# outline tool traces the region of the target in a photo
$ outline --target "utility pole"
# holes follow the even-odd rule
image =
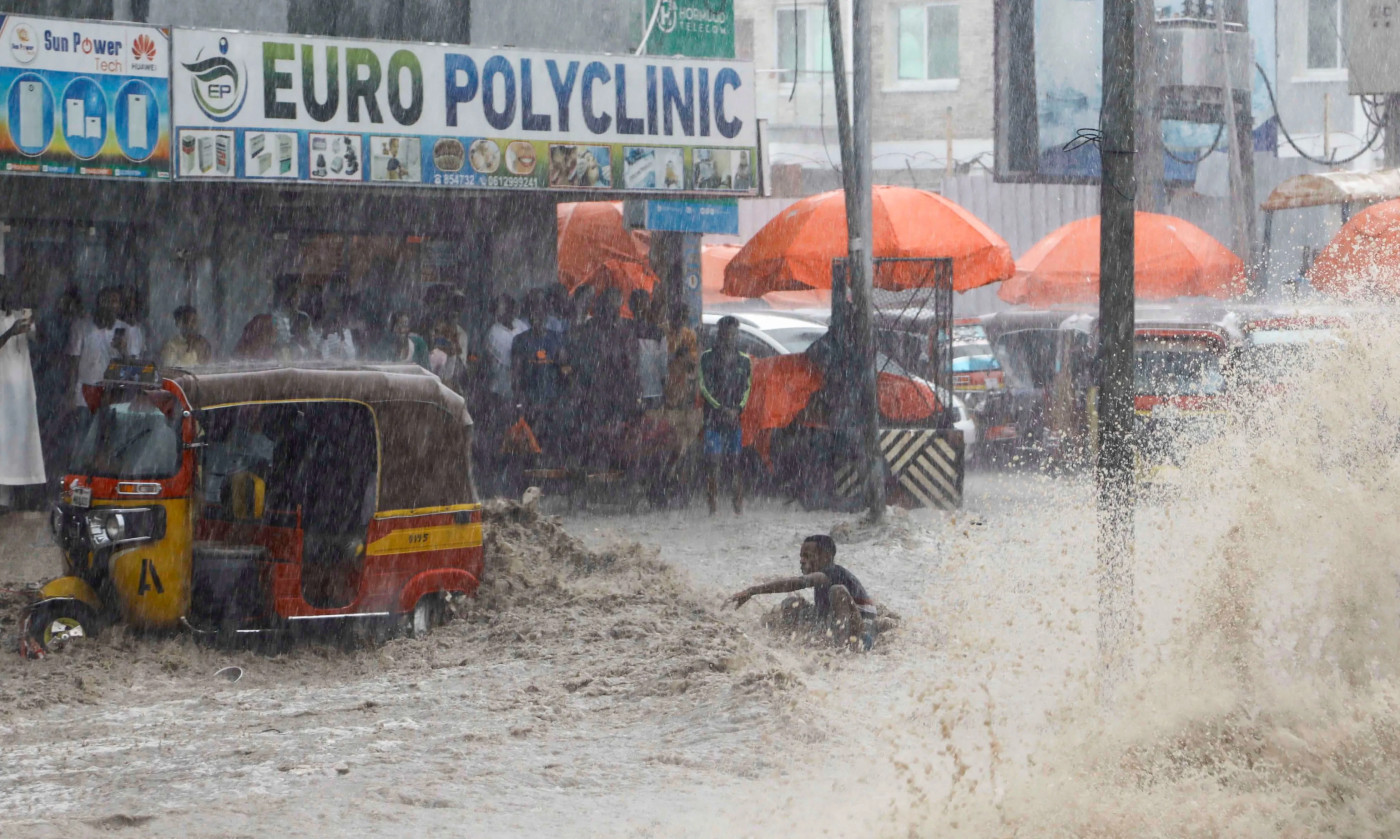
[[[1253,152],[1252,115],[1248,107],[1238,107],[1236,97],[1236,80],[1232,78],[1230,67],[1229,37],[1226,27],[1224,0],[1216,0],[1213,4],[1222,67],[1221,82],[1223,98],[1223,117],[1231,132],[1229,151],[1230,208],[1236,251],[1248,267],[1251,278],[1254,273],[1254,245],[1255,213],[1253,193]],[[1239,3],[1236,14],[1242,18],[1247,13],[1244,3]],[[1248,155],[1248,173],[1246,169],[1246,155]]]
[[[1099,441],[1097,466],[1100,686],[1101,696],[1110,696],[1113,681],[1125,672],[1133,631],[1133,605],[1134,447],[1132,437],[1134,417],[1134,253],[1136,180],[1134,170],[1135,146],[1135,52],[1137,25],[1143,6],[1136,0],[1103,0],[1103,80],[1100,205],[1101,215],[1099,350]]]
[[[847,283],[851,293],[850,321],[851,353],[857,388],[857,430],[870,520],[879,522],[885,509],[883,456],[878,441],[878,404],[871,315],[871,294],[873,274],[873,248],[871,114],[871,26],[869,0],[852,0],[852,84],[855,89],[853,109],[845,78],[844,48],[839,0],[826,0],[831,36],[848,237]]]
[[[1383,143],[1384,163],[1385,168],[1400,168],[1400,95],[1388,94],[1383,97],[1384,108],[1381,117],[1384,127]]]
[[[1138,17],[1135,33],[1136,120],[1134,129],[1136,138],[1135,173],[1137,180],[1136,206],[1139,211],[1161,213],[1166,212],[1165,159],[1162,132],[1162,101],[1159,71],[1163,49],[1156,18],[1156,0],[1136,0]]]

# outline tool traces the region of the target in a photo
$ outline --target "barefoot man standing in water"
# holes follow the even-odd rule
[[[755,595],[795,592],[812,588],[814,602],[810,604],[800,596],[788,597],[782,604],[783,621],[793,623],[802,622],[828,628],[837,639],[857,641],[867,650],[873,645],[876,628],[876,607],[860,582],[850,571],[834,562],[837,547],[829,535],[813,535],[805,538],[800,551],[800,565],[802,576],[779,579],[747,588],[728,599],[739,609]]]

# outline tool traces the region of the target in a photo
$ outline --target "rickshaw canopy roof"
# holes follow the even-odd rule
[[[194,410],[253,403],[276,403],[342,400],[364,403],[374,412],[380,442],[378,509],[382,512],[438,508],[474,502],[468,432],[472,422],[463,398],[446,387],[436,376],[416,365],[402,364],[342,366],[306,363],[286,365],[221,365],[164,371],[167,379],[180,387]]]
[[[463,398],[444,385],[439,378],[421,367],[411,364],[355,365],[320,365],[309,363],[284,365],[256,364],[224,364],[164,371],[167,378],[180,387],[195,410],[241,403],[340,399],[364,402],[373,405],[394,402],[424,402],[435,405],[465,425],[472,423]]]
[[[1400,169],[1386,169],[1370,172],[1334,172],[1300,175],[1287,179],[1274,189],[1260,207],[1266,212],[1279,210],[1358,203],[1371,203],[1400,197]]]

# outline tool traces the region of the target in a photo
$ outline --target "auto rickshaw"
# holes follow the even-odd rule
[[[1231,311],[1183,309],[1139,311],[1135,327],[1135,422],[1138,482],[1148,484],[1173,482],[1187,452],[1218,434],[1229,407],[1228,370],[1242,339],[1238,316]]]
[[[65,476],[50,524],[63,551],[64,576],[45,585],[27,617],[22,643],[36,653],[59,641],[95,634],[118,619],[141,629],[170,630],[182,627],[227,638],[309,625],[367,621],[422,634],[442,618],[449,595],[473,595],[483,573],[482,512],[475,495],[471,469],[471,420],[463,399],[419,366],[218,366],[161,372],[151,363],[113,363],[101,385],[84,388],[93,420],[76,448],[72,474]]]

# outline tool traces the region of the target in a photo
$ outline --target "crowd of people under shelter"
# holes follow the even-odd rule
[[[143,304],[135,286],[101,288],[89,309],[76,285],[65,289],[53,311],[36,312],[20,305],[15,283],[0,280],[0,447],[0,513],[16,504],[14,488],[42,484],[64,474],[74,446],[85,432],[90,414],[83,387],[101,382],[112,360],[156,360],[162,368],[187,368],[225,361],[259,363],[409,363],[431,371],[466,400],[476,424],[474,457],[478,482],[486,494],[514,494],[542,476],[618,475],[654,490],[653,500],[685,499],[702,450],[710,512],[715,512],[721,474],[731,479],[734,512],[742,512],[743,490],[737,464],[741,441],[739,418],[747,402],[753,377],[750,360],[736,348],[737,320],[721,319],[714,348],[702,353],[687,304],[657,300],[643,290],[634,290],[625,302],[617,289],[583,286],[570,295],[562,285],[528,290],[519,299],[505,293],[492,300],[492,320],[478,319],[465,294],[448,286],[431,286],[417,311],[378,312],[372,302],[355,295],[332,296],[290,274],[275,280],[272,306],[247,320],[229,357],[222,358],[201,331],[199,311],[186,304],[172,310],[176,332],[157,347],[142,318]],[[32,491],[28,506],[43,504],[43,491]]]

